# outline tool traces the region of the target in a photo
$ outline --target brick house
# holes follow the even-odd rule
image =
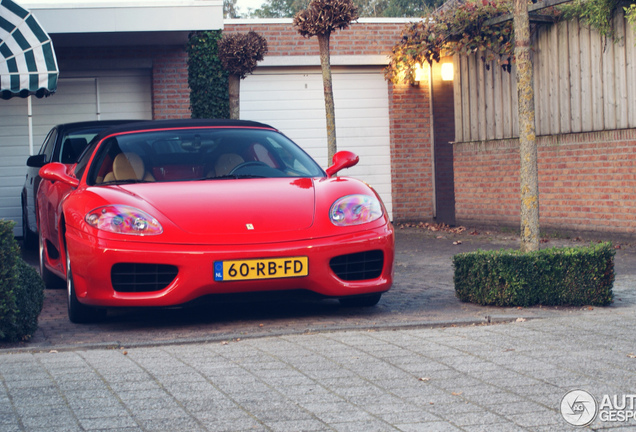
[[[324,118],[317,40],[302,38],[293,28],[290,20],[221,20],[221,2],[204,0],[176,1],[172,0],[128,2],[113,0],[108,7],[93,3],[53,6],[23,1],[22,5],[31,9],[54,42],[60,73],[58,92],[49,98],[28,100],[15,98],[0,104],[0,123],[13,126],[5,129],[5,138],[0,144],[0,152],[7,156],[0,163],[0,217],[17,221],[16,236],[21,230],[20,192],[24,179],[24,162],[29,154],[36,153],[47,131],[55,124],[73,121],[122,118],[149,119],[188,118],[190,114],[185,45],[190,30],[222,29],[226,32],[244,32],[255,30],[268,39],[269,53],[254,73],[241,82],[241,117],[270,123],[299,143],[323,165],[327,166]],[[348,29],[332,34],[331,48],[339,148],[352,150],[361,155],[361,163],[346,173],[366,180],[378,189],[395,221],[433,219],[437,211],[452,218],[452,165],[449,155],[452,127],[443,135],[436,136],[434,149],[431,145],[433,135],[431,97],[427,80],[416,86],[389,84],[382,76],[392,46],[399,38],[406,19],[362,19]],[[434,80],[435,100],[447,102],[434,105],[437,118],[452,118],[452,106],[443,94],[452,95],[452,85]],[[32,104],[32,130],[27,130],[27,104]],[[436,64],[432,77],[440,75]]]

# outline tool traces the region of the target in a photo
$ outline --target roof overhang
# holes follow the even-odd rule
[[[217,30],[223,28],[223,0],[74,0],[17,0],[22,6],[31,10],[41,24],[51,36],[56,46],[88,46],[178,44],[185,43],[190,32],[200,30]]]

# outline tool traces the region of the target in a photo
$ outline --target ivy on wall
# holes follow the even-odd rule
[[[452,8],[441,8],[423,17],[421,21],[408,24],[403,31],[401,40],[393,47],[390,62],[385,71],[385,79],[395,82],[413,82],[415,69],[418,64],[438,62],[442,56],[451,56],[455,54],[467,55],[477,52],[486,63],[496,59],[505,70],[509,71],[514,49],[514,36],[512,19],[494,26],[486,25],[488,20],[512,12],[512,4],[510,0],[469,0]]]
[[[195,32],[190,35],[187,47],[188,59],[188,82],[190,89],[190,105],[192,113],[192,118],[229,118],[228,72],[224,68],[218,55],[218,43],[222,36],[222,30]]]
[[[576,0],[558,7],[564,14],[564,19],[569,19],[576,18],[580,19],[583,24],[597,30],[603,37],[607,38],[614,39],[614,35],[613,18],[615,13],[624,0]]]
[[[624,7],[625,14],[628,21],[633,27],[635,30],[636,28],[636,4],[632,4],[628,7]]]
[[[443,54],[451,56],[455,54],[468,55],[477,52],[488,68],[489,63],[494,60],[506,71],[511,71],[511,63],[514,59],[514,30],[512,20],[499,21],[492,24],[492,19],[512,13],[512,0],[467,0],[450,8],[441,8],[423,17],[421,21],[408,24],[403,31],[401,40],[393,47],[390,62],[385,71],[385,77],[392,82],[413,82],[416,65],[439,60]],[[636,28],[636,0],[572,0],[569,4],[542,10],[541,14],[552,16],[556,20],[578,18],[586,25],[597,30],[602,35],[610,39],[614,39],[613,18],[617,10],[622,6],[629,23]]]

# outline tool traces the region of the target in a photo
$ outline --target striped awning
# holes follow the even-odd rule
[[[34,16],[29,12],[11,0],[0,0],[0,97],[7,99],[15,96],[26,97],[33,94],[39,97],[47,96],[57,90],[58,68],[53,45],[49,36],[42,28]]]

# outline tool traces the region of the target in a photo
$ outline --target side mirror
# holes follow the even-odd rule
[[[44,154],[37,154],[39,155],[34,155],[29,157],[27,160],[26,165],[29,167],[39,168],[43,167],[46,163],[46,155]]]
[[[41,178],[54,182],[59,181],[72,187],[76,188],[79,184],[79,180],[72,176],[67,173],[67,166],[61,163],[57,162],[53,162],[45,165],[39,170],[39,174]]]
[[[348,151],[338,151],[333,157],[333,165],[332,165],[326,169],[326,172],[329,177],[333,176],[341,170],[347,168],[354,166],[359,162],[359,157],[355,153]]]

